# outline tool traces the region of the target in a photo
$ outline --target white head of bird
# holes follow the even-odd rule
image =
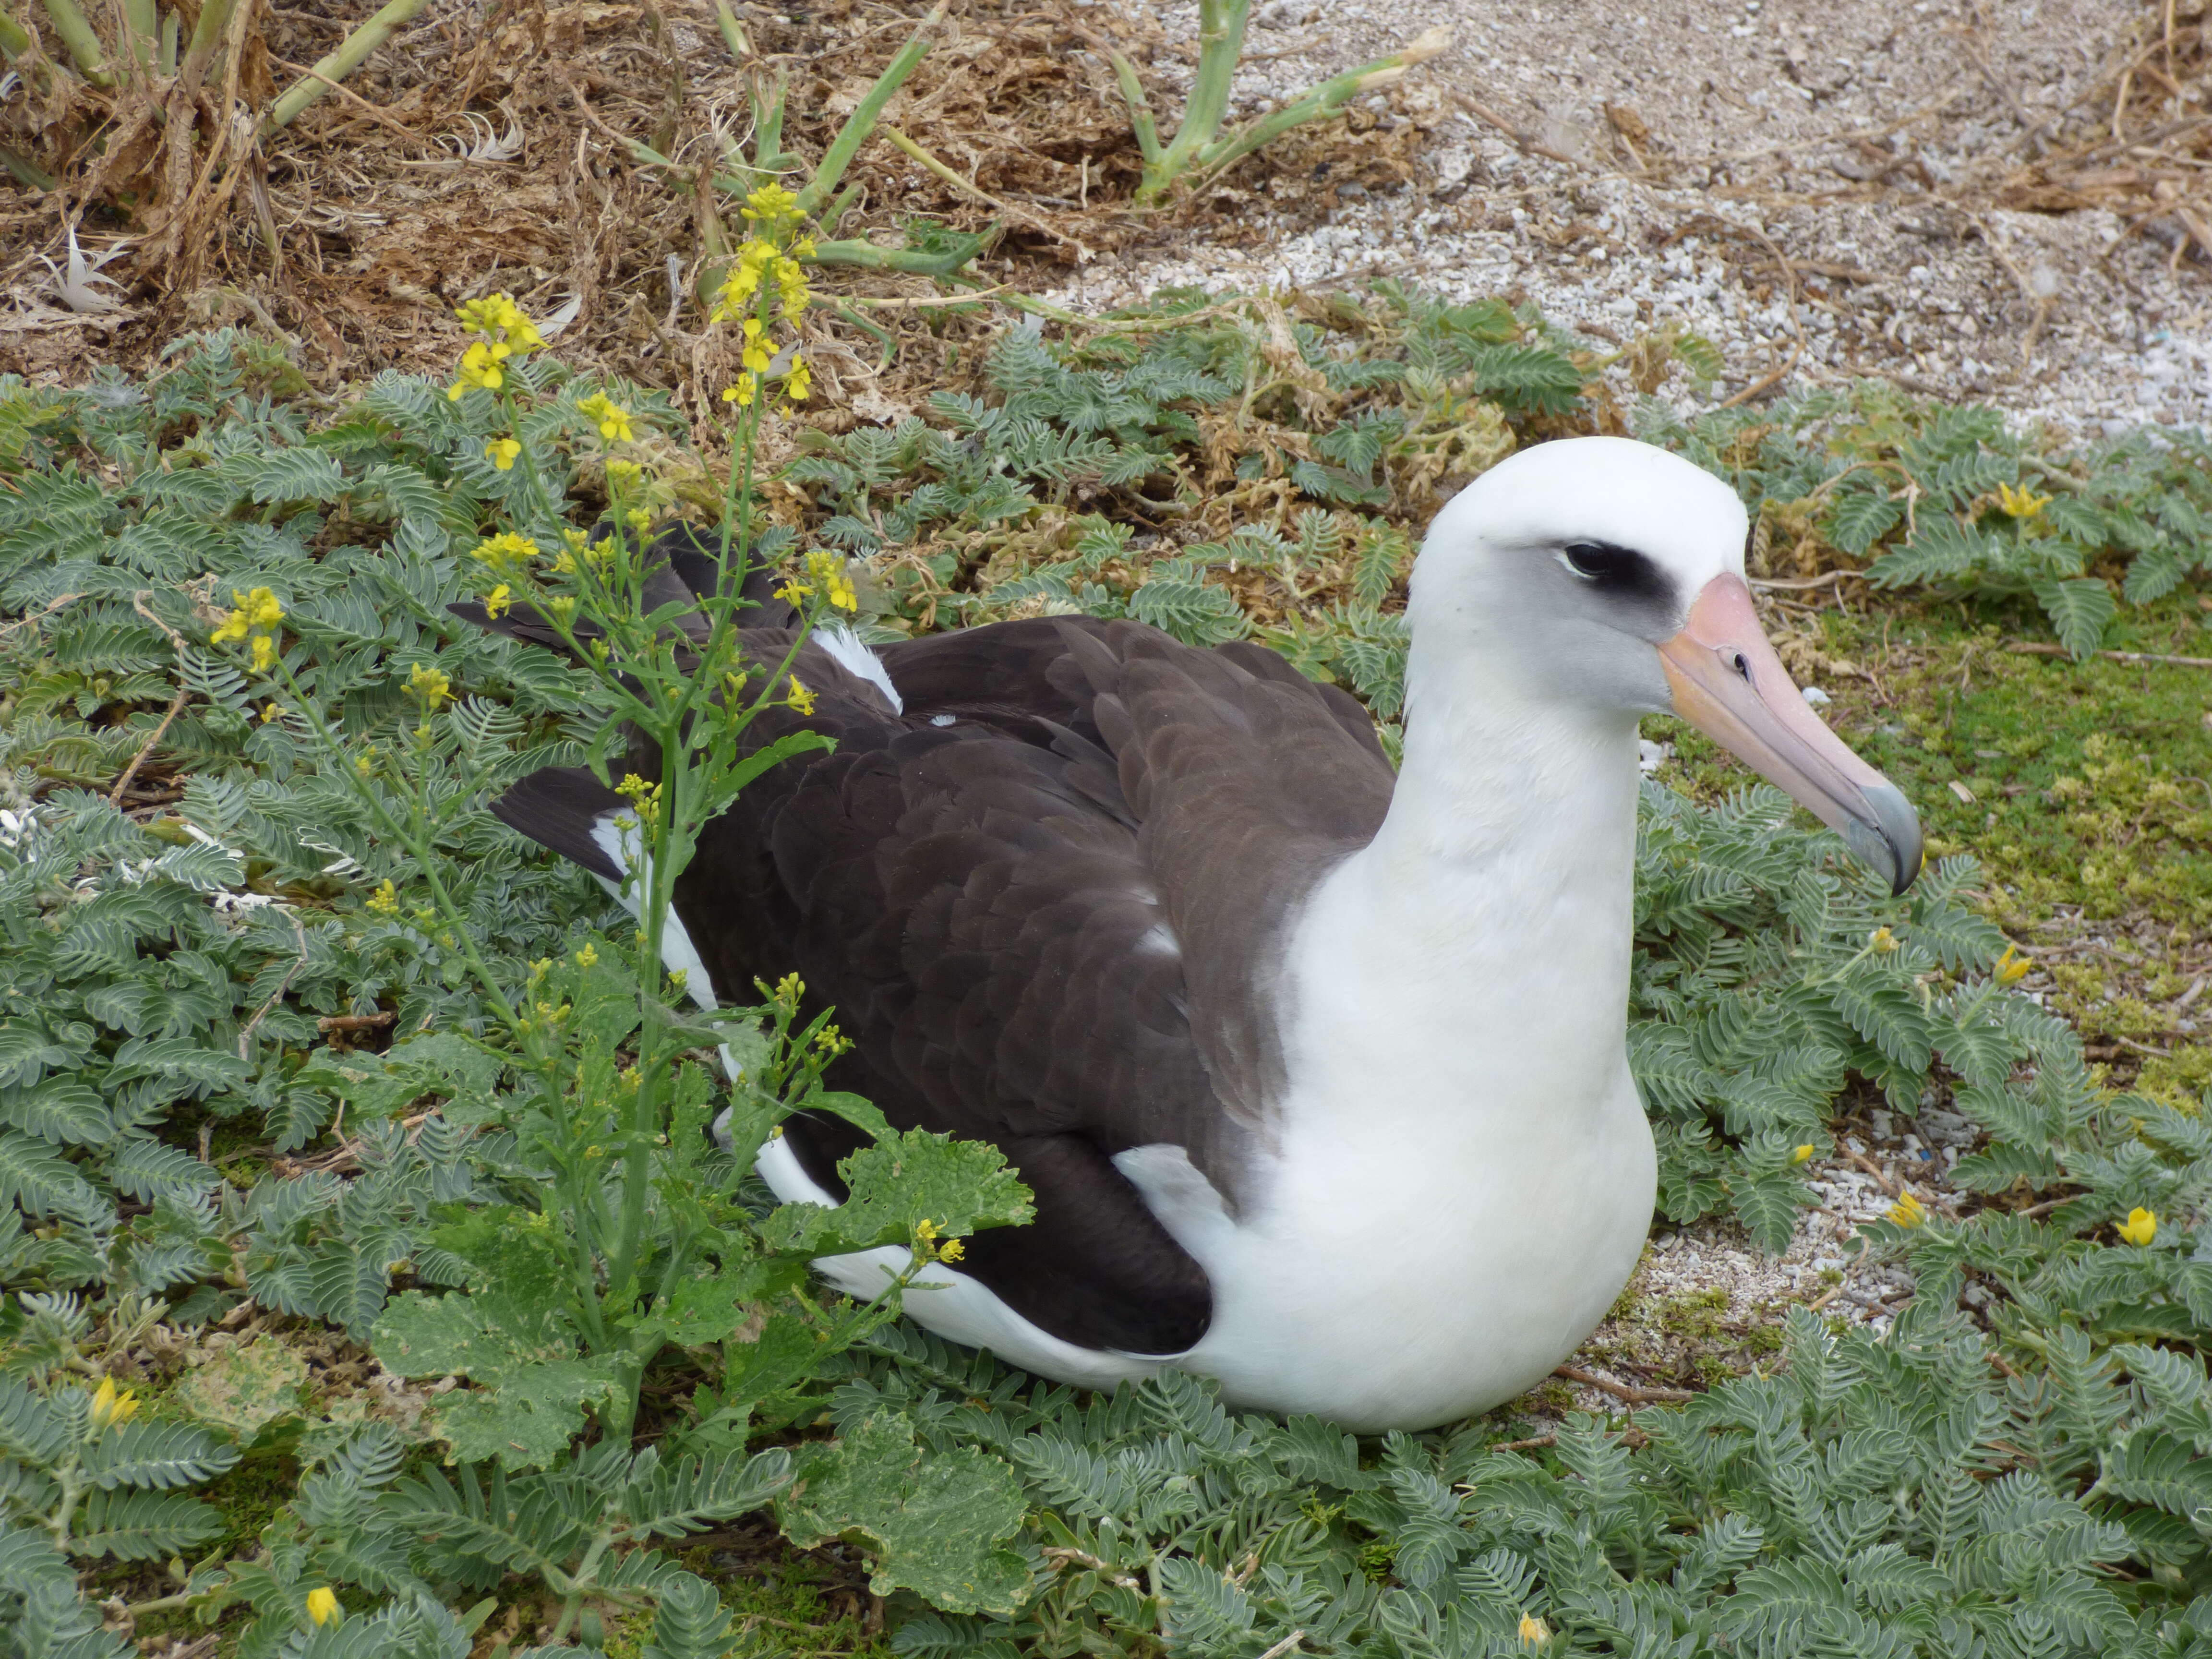
[[[1748,518],[1736,493],[1715,476],[1662,449],[1627,440],[1600,437],[1547,442],[1519,453],[1480,476],[1434,519],[1411,582],[1408,739],[1426,723],[1480,727],[1490,739],[1508,741],[1518,710],[1538,715],[1553,743],[1562,720],[1601,739],[1629,732],[1643,714],[1674,714],[1705,732],[1840,833],[1856,854],[1903,892],[1921,868],[1921,837],[1917,817],[1899,791],[1854,754],[1811,712],[1759,625],[1743,568]]]

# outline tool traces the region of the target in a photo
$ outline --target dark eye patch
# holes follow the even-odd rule
[[[1671,587],[1666,577],[1651,560],[1636,550],[1606,543],[1580,542],[1565,544],[1561,552],[1570,568],[1602,592],[1638,601],[1664,601],[1671,599]]]

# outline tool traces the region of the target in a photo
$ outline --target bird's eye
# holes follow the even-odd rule
[[[1620,581],[1634,574],[1641,562],[1640,556],[1630,550],[1599,544],[1583,543],[1567,544],[1562,550],[1562,557],[1571,570],[1581,577],[1595,582]]]

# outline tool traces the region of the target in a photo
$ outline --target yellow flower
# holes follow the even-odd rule
[[[333,1590],[329,1586],[321,1586],[309,1592],[306,1599],[306,1609],[313,1622],[319,1627],[342,1618],[342,1609]]]
[[[472,551],[472,557],[496,572],[519,568],[523,562],[538,556],[539,550],[533,540],[514,532],[504,532],[482,541]]]
[[[252,667],[256,673],[266,673],[273,665],[275,659],[275,649],[273,641],[268,635],[256,635],[252,641]]]
[[[2125,1222],[2116,1224],[2116,1231],[2120,1237],[2126,1242],[2139,1246],[2147,1246],[2154,1240],[2158,1226],[2158,1217],[2155,1212],[2139,1207],[2131,1210]]]
[[[464,327],[489,342],[506,343],[511,350],[528,350],[541,348],[545,343],[532,320],[516,305],[511,295],[502,292],[464,303],[456,313]]]
[[[938,1261],[948,1263],[957,1262],[964,1256],[964,1245],[957,1238],[943,1241],[936,1251]]]
[[[792,366],[783,381],[782,389],[787,398],[795,402],[805,401],[811,392],[811,369],[807,364],[794,355]]]
[[[744,368],[757,374],[765,372],[770,367],[773,356],[769,342],[763,338],[763,325],[758,317],[746,317],[741,325],[744,339],[741,358]]]
[[[98,1389],[94,1392],[90,1409],[90,1420],[96,1429],[121,1425],[135,1415],[138,1402],[133,1391],[118,1392],[112,1377],[103,1376]]]
[[[283,712],[282,705],[274,701],[270,701],[265,704],[261,713],[261,719],[264,724],[274,722],[281,717]]]
[[[649,530],[653,519],[652,512],[647,507],[636,507],[629,510],[623,516],[625,523],[641,538]]]
[[[406,689],[409,694],[421,699],[427,713],[434,710],[451,696],[451,680],[442,670],[418,664],[410,669]]]
[[[493,439],[487,442],[484,453],[497,470],[503,471],[512,469],[522,451],[519,441],[510,438]]]
[[[2018,954],[2015,947],[2008,944],[1992,969],[1992,975],[1997,983],[2006,985],[2016,983],[2031,971],[2033,965],[2030,960]]]
[[[503,385],[504,374],[500,364],[512,354],[512,348],[503,343],[489,343],[480,339],[466,347],[459,367],[457,381],[448,389],[448,398],[457,401],[472,388],[496,391]]]
[[[286,613],[270,589],[258,586],[249,592],[233,590],[235,608],[229,611],[210,636],[212,643],[221,644],[247,638],[249,633],[272,629],[283,620]]]
[[[775,597],[795,609],[803,608],[803,601],[815,591],[810,586],[793,580],[787,580],[775,590]]]
[[[1804,1144],[1795,1148],[1792,1157],[1792,1164],[1802,1165],[1810,1161],[1816,1151],[1813,1144]]]
[[[1874,931],[1869,939],[1869,949],[1877,954],[1889,954],[1899,948],[1899,944],[1891,930],[1885,926]]]
[[[931,1243],[939,1237],[939,1231],[932,1220],[925,1218],[917,1222],[915,1228],[915,1237],[925,1244]]]
[[[818,551],[808,555],[805,562],[805,573],[811,580],[821,585],[831,605],[848,612],[857,611],[857,594],[854,584],[846,573],[845,562],[835,554]]]
[[[394,884],[390,879],[386,878],[366,902],[366,908],[374,912],[388,916],[396,915],[398,908]]]
[[[574,959],[579,966],[587,968],[595,964],[598,960],[595,946],[588,943],[577,951]]]
[[[1524,1613],[1519,1622],[1517,1634],[1523,1645],[1540,1645],[1549,1641],[1552,1632],[1547,1623],[1536,1616]]]
[[[787,701],[789,707],[803,716],[810,716],[815,710],[815,694],[804,686],[795,675],[789,678]]]
[[[765,221],[772,223],[797,216],[798,197],[780,184],[771,182],[755,190],[748,195],[743,214],[745,218],[757,222]]]
[[[1885,1212],[1887,1219],[1903,1228],[1913,1228],[1923,1224],[1927,1218],[1928,1212],[1924,1206],[1911,1193],[1906,1192]]]
[[[511,590],[508,584],[500,583],[486,597],[485,603],[487,616],[495,618],[512,607]]]
[[[635,486],[643,475],[643,468],[635,462],[611,459],[605,464],[605,471],[610,487],[618,491],[626,492]]]
[[[2053,498],[2047,495],[2037,495],[2026,487],[2016,488],[2010,484],[2000,484],[1998,490],[1999,503],[2002,510],[2014,520],[2025,521],[2038,516]]]
[[[578,400],[577,410],[596,425],[603,439],[608,441],[631,441],[634,436],[629,411],[615,404],[602,393]]]

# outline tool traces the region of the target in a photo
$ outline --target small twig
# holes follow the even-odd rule
[[[1741,405],[1763,394],[1782,380],[1795,366],[1802,352],[1802,347],[1793,343],[1790,356],[1765,376],[1717,405],[1717,410],[1725,410]]]
[[[2212,668],[2212,658],[2111,650],[2100,650],[2090,653],[2096,657],[2124,663]],[[2014,641],[2006,647],[2009,653],[2057,658],[2071,658],[2073,653],[2063,646],[2044,642]]]
[[[1539,1437],[1494,1443],[1487,1449],[1492,1452],[1516,1451],[1550,1447],[1556,1443],[1556,1433],[1547,1433]]]
[[[388,1027],[395,1022],[396,1015],[390,1012],[379,1012],[372,1014],[345,1016],[329,1016],[319,1018],[317,1024],[319,1031],[325,1034],[336,1033],[351,1033]]]
[[[1863,1170],[1872,1176],[1884,1190],[1893,1200],[1901,1200],[1903,1194],[1901,1188],[1871,1158],[1863,1153],[1847,1151],[1847,1156]]]
[[[949,295],[874,298],[864,296],[842,296],[840,303],[881,309],[922,309],[958,306],[976,303],[1006,291],[1010,285],[1000,284],[969,294]]]
[[[4,640],[19,630],[32,627],[64,607],[87,595],[81,592],[70,592],[60,595],[37,611],[27,614],[13,623],[0,627],[0,640]]]
[[[296,913],[286,907],[283,913],[294,929],[298,949],[295,957],[276,988],[240,1031],[238,1048],[240,1059],[250,1060],[250,1043],[254,1030],[285,994],[304,964],[308,949],[301,921]]]
[[[1656,1404],[1687,1401],[1697,1397],[1693,1392],[1671,1389],[1643,1389],[1617,1382],[1576,1367],[1562,1365],[1554,1368],[1553,1375],[1598,1389],[1632,1404]]]
[[[1268,1648],[1260,1656],[1258,1659],[1282,1659],[1301,1644],[1305,1634],[1304,1629],[1299,1629]]]
[[[1808,1311],[1818,1312],[1843,1294],[1846,1285],[1840,1282],[1830,1287],[1808,1306]]]
[[[1750,578],[1747,584],[1755,590],[1804,590],[1827,586],[1843,580],[1862,578],[1864,573],[1840,568],[1814,578],[1806,579],[1776,579]]]
[[[191,695],[189,689],[179,687],[162,718],[134,757],[110,793],[110,804],[119,808],[124,796],[141,768],[163,739],[174,720],[185,707]]]

